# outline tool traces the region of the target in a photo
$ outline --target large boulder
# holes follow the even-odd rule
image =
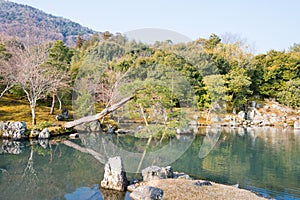
[[[154,166],[150,166],[142,170],[143,181],[148,181],[161,179],[172,178],[174,177],[173,170],[171,166],[163,167]]]
[[[105,165],[105,171],[103,180],[101,182],[101,187],[106,189],[110,189],[120,191],[125,191],[128,184],[128,181],[126,177],[126,172],[124,171],[123,164],[121,158],[122,157],[116,156],[118,157],[109,158],[108,162]]]
[[[0,132],[2,132],[2,137],[4,138],[21,139],[23,137],[26,130],[26,123],[24,122],[1,122],[0,128]]]
[[[163,198],[163,190],[159,189],[161,188],[157,188],[150,186],[141,186],[137,188],[130,194],[130,197],[134,200],[162,200]]]

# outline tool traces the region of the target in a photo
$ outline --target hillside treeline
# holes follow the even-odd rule
[[[250,101],[257,100],[272,99],[290,107],[300,109],[300,45],[296,44],[287,51],[279,51],[271,50],[265,54],[253,55],[241,41],[223,42],[219,36],[212,34],[208,39],[200,38],[192,42],[175,44],[171,41],[157,42],[151,45],[129,40],[119,34],[114,35],[104,31],[103,35],[95,34],[86,41],[78,34],[75,47],[70,47],[60,40],[49,43],[39,42],[39,45],[30,45],[13,38],[1,37],[0,50],[1,69],[0,73],[1,87],[1,96],[7,93],[13,93],[20,97],[27,97],[33,114],[38,101],[42,101],[46,98],[58,98],[60,102],[70,103],[72,98],[72,90],[76,91],[75,97],[78,101],[74,105],[80,115],[86,115],[80,107],[88,107],[93,101],[100,103],[104,106],[108,106],[118,101],[126,93],[136,93],[139,104],[145,107],[158,100],[162,106],[171,110],[176,107],[190,105],[194,102],[199,109],[222,107],[231,113],[232,109],[242,110],[246,108]]]

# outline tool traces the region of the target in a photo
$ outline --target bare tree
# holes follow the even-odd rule
[[[67,74],[50,67],[49,65],[45,64],[48,55],[48,51],[49,47],[46,45],[39,45],[32,47],[26,47],[21,51],[19,52],[17,66],[18,73],[16,75],[16,81],[21,87],[25,93],[27,97],[28,101],[30,105],[32,116],[32,125],[36,125],[36,116],[35,109],[37,105],[37,100],[44,98],[46,93],[57,89],[66,85],[68,76]]]
[[[22,47],[14,40],[10,38],[2,36],[1,35],[0,48],[0,81],[1,89],[0,98],[10,89],[15,85],[15,81],[16,67],[15,69],[16,61],[16,55],[14,55],[15,50]]]
[[[9,90],[13,87],[15,83],[14,80],[14,71],[12,67],[11,69],[11,65],[7,62],[3,62],[1,63],[0,64],[0,83],[3,88],[1,88],[0,98]]]

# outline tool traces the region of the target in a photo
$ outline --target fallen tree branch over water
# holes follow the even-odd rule
[[[132,95],[132,96],[125,98],[119,102],[115,104],[110,107],[106,108],[102,111],[101,112],[96,114],[97,115],[83,117],[79,119],[72,121],[68,122],[63,126],[66,128],[71,128],[76,126],[87,122],[91,122],[102,118],[108,114],[116,110],[135,97],[135,95]]]

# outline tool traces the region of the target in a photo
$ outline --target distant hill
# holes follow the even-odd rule
[[[12,2],[4,0],[0,0],[0,34],[19,37],[24,39],[29,33],[30,37],[37,38],[44,41],[63,40],[67,45],[72,46],[75,44],[77,37],[78,33],[80,33],[82,38],[86,39],[96,32],[86,27],[81,26],[79,23],[72,22],[71,20],[60,17],[53,16],[33,7]]]

